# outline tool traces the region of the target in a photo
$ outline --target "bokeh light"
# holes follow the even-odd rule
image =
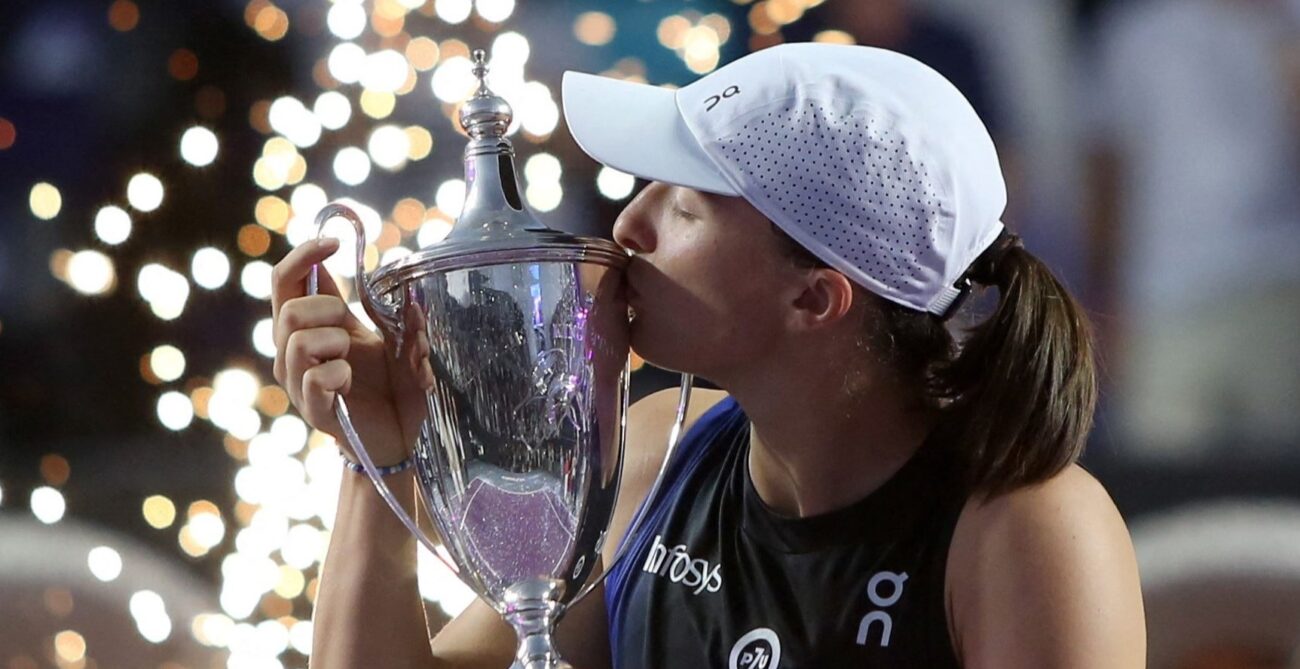
[[[152,212],[161,206],[164,196],[164,190],[162,182],[155,176],[146,172],[135,174],[129,181],[127,188],[127,198],[130,205],[141,212]]]
[[[330,8],[327,14],[327,26],[334,35],[345,40],[351,40],[360,36],[365,29],[367,22],[367,17],[365,9],[360,2],[336,2]]]
[[[289,25],[289,18],[286,12],[274,5],[267,2],[260,5],[253,18],[251,24],[253,28],[260,36],[269,41],[277,41],[282,38],[288,33]],[[254,3],[250,7],[258,4]]]
[[[30,506],[33,514],[41,523],[52,524],[62,519],[66,510],[66,503],[64,497],[57,489],[47,486],[41,486],[33,490],[30,496]]]
[[[170,636],[172,628],[171,620],[166,611],[164,600],[157,593],[147,590],[135,592],[130,598],[128,608],[142,637],[152,643],[162,643]]]
[[[194,417],[193,406],[189,397],[182,393],[175,391],[169,391],[160,396],[157,405],[157,415],[161,424],[170,430],[179,431],[189,427]]]
[[[108,20],[111,27],[120,32],[127,32],[133,29],[139,24],[140,13],[137,5],[130,0],[116,0],[109,6]]]
[[[269,109],[268,120],[273,130],[282,135],[299,148],[311,147],[320,139],[322,132],[321,122],[300,100],[291,96],[283,96],[273,101]]]
[[[168,59],[168,72],[175,79],[182,81],[188,81],[193,79],[197,76],[199,68],[199,61],[195,53],[189,49],[181,48],[172,52]]]
[[[450,179],[442,183],[438,188],[435,195],[436,206],[448,215],[454,218],[459,216],[463,207],[466,191],[466,186],[464,181],[460,179]]]
[[[110,582],[116,579],[121,574],[123,565],[120,553],[109,546],[97,546],[89,551],[87,558],[87,566],[94,577],[103,582]]]
[[[360,81],[361,85],[369,91],[380,92],[394,92],[401,88],[408,76],[409,65],[402,54],[393,50],[382,50],[367,55]]]
[[[146,522],[155,529],[164,529],[171,526],[175,522],[176,510],[174,503],[164,495],[152,495],[144,500],[142,507],[142,514]]]
[[[276,354],[276,348],[273,336],[273,322],[268,318],[260,320],[254,327],[252,334],[252,343],[255,350],[264,357],[270,358],[274,358]]]
[[[257,299],[269,299],[271,292],[271,277],[273,268],[270,264],[263,261],[255,261],[247,264],[241,272],[241,287],[246,294]]]
[[[163,320],[174,320],[180,316],[184,309],[190,293],[189,283],[185,276],[157,263],[148,263],[140,270],[137,280],[137,288],[141,297],[149,304],[154,315]]]
[[[358,82],[363,74],[366,61],[366,53],[361,47],[353,43],[347,42],[338,45],[331,50],[327,60],[328,69],[330,74],[341,83],[349,84]]]
[[[180,150],[183,159],[188,163],[197,167],[207,166],[214,162],[219,152],[219,144],[217,136],[209,129],[199,126],[195,126],[186,130],[181,139]]]
[[[313,106],[313,111],[321,125],[325,128],[331,130],[337,130],[346,126],[351,117],[352,111],[351,103],[345,95],[336,91],[327,91],[318,96]]]
[[[477,88],[477,80],[473,73],[473,64],[467,57],[457,56],[445,59],[436,68],[431,79],[431,87],[435,97],[444,102],[452,103],[461,101],[473,93]]]
[[[813,36],[813,42],[851,45],[856,44],[856,40],[850,33],[840,30],[833,30],[824,30],[817,33]]]
[[[17,130],[12,121],[0,116],[0,150],[6,150],[12,148],[16,142],[17,138]]]
[[[392,125],[384,125],[373,130],[369,138],[367,147],[370,158],[377,165],[389,171],[395,171],[405,165],[411,150],[409,136],[403,129]]]
[[[153,349],[150,355],[150,364],[153,374],[162,381],[166,382],[175,381],[184,374],[186,362],[183,352],[175,346],[169,345],[161,345]]]
[[[54,638],[54,647],[60,666],[72,664],[82,664],[86,655],[87,646],[84,637],[76,631],[65,630],[56,634]]]
[[[367,89],[362,92],[360,99],[360,107],[365,115],[377,120],[387,118],[394,111],[396,103],[396,97],[392,92]]]
[[[93,250],[84,250],[71,255],[67,265],[67,279],[70,285],[77,291],[87,295],[98,295],[106,293],[115,285],[116,275],[112,260],[103,253]]]
[[[635,185],[635,178],[631,175],[604,165],[599,171],[597,177],[597,187],[601,195],[612,200],[621,200],[627,198],[631,193]]]
[[[499,23],[508,19],[515,9],[515,0],[475,0],[476,8],[480,16],[487,21],[494,23]]]
[[[404,130],[407,136],[407,140],[409,148],[408,157],[411,160],[421,160],[429,156],[433,149],[434,141],[432,134],[425,128],[418,126],[408,126]]]
[[[106,244],[113,245],[121,244],[129,238],[132,231],[132,223],[129,215],[124,209],[111,205],[100,208],[95,217],[94,228],[97,237]]]
[[[560,179],[562,172],[561,162],[554,156],[548,153],[537,153],[526,160],[524,167],[524,176],[528,182],[554,182]]]
[[[205,247],[196,251],[191,262],[191,274],[196,284],[206,289],[212,290],[222,287],[228,281],[231,269],[230,261],[226,254],[217,248]]]
[[[32,187],[29,194],[29,204],[32,214],[41,220],[49,220],[55,218],[59,213],[62,207],[62,196],[58,188],[49,183],[39,182]]]
[[[368,154],[363,150],[356,147],[344,147],[337,152],[333,164],[333,171],[335,175],[342,183],[352,186],[357,186],[364,182],[370,174],[371,164]]]
[[[418,71],[428,71],[436,65],[440,56],[440,52],[437,42],[426,36],[419,36],[411,40],[406,46],[405,55],[412,66]]]
[[[601,46],[609,43],[614,38],[616,31],[616,24],[614,20],[609,14],[598,11],[588,11],[579,15],[574,25],[574,35],[582,43],[594,46]]]
[[[437,0],[434,4],[437,17],[450,24],[458,24],[463,22],[468,19],[472,11],[473,7],[471,0]]]

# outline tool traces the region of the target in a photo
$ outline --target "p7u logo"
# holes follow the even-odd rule
[[[760,627],[752,630],[745,634],[734,644],[730,653],[728,665],[729,669],[779,669],[781,646],[779,638],[771,628]]]
[[[732,97],[740,93],[739,86],[733,85],[728,87],[720,94],[710,96],[705,99],[706,111],[712,111],[723,99]]]

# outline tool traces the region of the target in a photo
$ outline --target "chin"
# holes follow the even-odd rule
[[[668,332],[656,331],[643,321],[639,323],[635,320],[631,323],[630,336],[631,349],[647,362],[661,369],[673,372],[692,374],[710,379],[708,362],[711,358],[708,351],[700,342],[684,339],[682,335],[690,332],[689,326],[680,326]]]

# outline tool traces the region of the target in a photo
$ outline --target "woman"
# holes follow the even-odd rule
[[[999,221],[1006,194],[991,139],[965,99],[942,77],[914,60],[875,48],[798,44],[750,54],[677,92],[570,73],[564,83],[565,118],[580,145],[599,161],[651,180],[615,223],[614,238],[633,255],[627,274],[633,347],[652,363],[709,377],[726,392],[697,392],[681,449],[640,533],[624,538],[629,519],[650,487],[673,419],[674,393],[650,396],[630,409],[626,491],[606,544],[606,561],[623,540],[631,545],[601,591],[572,608],[557,630],[559,648],[575,667],[953,667],[980,668],[1143,667],[1144,628],[1135,561],[1124,524],[1102,487],[1075,463],[1089,430],[1096,393],[1088,323],[1070,295]],[[410,538],[361,475],[347,475],[317,603],[314,666],[506,667],[516,644],[510,627],[478,601],[425,644]],[[308,268],[337,250],[331,242],[302,245],[278,264],[275,277],[276,375],[310,424],[338,436],[330,407],[336,392],[344,392],[383,465],[406,459],[395,424],[382,344],[354,320],[336,294],[302,298]],[[998,288],[996,311],[957,348],[945,325],[973,283]],[[409,496],[412,476],[397,471],[389,483]]]

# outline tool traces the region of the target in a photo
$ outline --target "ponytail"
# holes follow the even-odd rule
[[[862,291],[874,308],[864,311],[864,335],[869,347],[904,379],[914,379],[916,393],[924,406],[939,412],[943,441],[952,447],[972,493],[991,496],[1047,480],[1079,459],[1093,422],[1097,391],[1091,328],[1081,307],[1042,262],[1023,248],[1018,237],[1005,231],[972,265],[966,276],[977,284],[998,288],[998,302],[993,314],[969,329],[965,340],[959,343],[941,318]],[[785,254],[799,267],[827,266],[772,225]]]
[[[973,492],[991,496],[1051,478],[1079,458],[1091,428],[1097,393],[1091,329],[1083,310],[1043,263],[1023,248],[1013,235],[1005,235],[975,262],[968,275],[974,282],[998,287],[999,299],[993,314],[972,329],[953,357],[932,365],[927,376],[928,394],[939,403],[946,417],[944,428],[963,457],[968,482]]]

